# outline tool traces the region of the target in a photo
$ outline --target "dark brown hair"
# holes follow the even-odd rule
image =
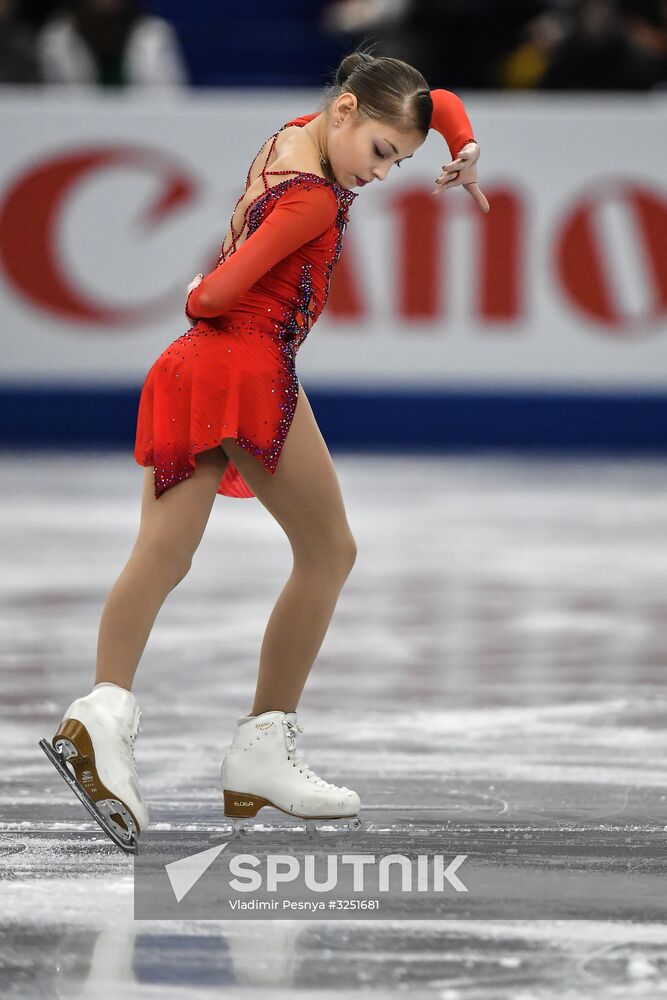
[[[402,131],[418,130],[426,136],[429,131],[433,107],[428,84],[422,74],[412,65],[393,57],[375,56],[367,49],[358,48],[343,58],[336,72],[335,82],[326,87],[320,110],[326,110],[341,93],[350,92],[357,98],[358,106],[355,118],[381,120]]]

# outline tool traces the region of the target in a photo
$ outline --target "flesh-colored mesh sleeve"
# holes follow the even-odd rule
[[[431,129],[436,129],[445,138],[453,160],[457,155],[466,143],[475,141],[472,126],[469,120],[463,103],[457,95],[449,91],[441,89],[430,90],[433,106],[433,112],[431,122]]]
[[[273,266],[303,245],[320,235],[334,223],[337,212],[336,196],[330,188],[320,185],[303,188],[296,185],[280,195],[273,209],[254,232],[243,241],[237,250],[211,272],[189,294],[186,305],[186,313],[190,319],[213,317],[224,313]]]

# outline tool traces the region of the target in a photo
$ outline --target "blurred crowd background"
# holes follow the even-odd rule
[[[375,0],[253,0],[252,4],[240,6],[209,0],[0,0],[0,82],[7,84],[56,83],[88,87],[156,86],[187,87],[322,87],[344,54],[363,40],[378,42],[378,54],[396,56],[420,68],[432,87],[495,90],[568,90],[649,91],[667,88],[667,0]]]

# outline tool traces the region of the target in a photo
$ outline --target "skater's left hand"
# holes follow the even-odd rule
[[[200,284],[203,279],[204,275],[200,273],[201,274],[197,274],[187,287],[186,294],[186,298],[190,293],[190,292]]]
[[[456,159],[442,168],[443,172],[435,181],[436,187],[432,193],[437,195],[442,191],[461,186],[471,195],[484,213],[488,213],[490,209],[489,203],[479,187],[477,181],[477,169],[476,164],[480,154],[480,146],[475,142],[469,142],[461,150]]]
[[[204,275],[200,273],[196,275],[194,279],[190,283],[187,287],[186,292],[186,300],[185,309],[186,317],[190,320],[195,319],[187,312],[187,305],[190,294],[201,282],[203,279]]]

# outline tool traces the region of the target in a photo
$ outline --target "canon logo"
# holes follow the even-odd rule
[[[484,189],[492,210],[484,216],[465,200],[432,199],[425,185],[406,189],[388,201],[394,220],[396,273],[390,276],[399,318],[422,321],[446,319],[448,309],[447,264],[456,248],[449,236],[454,217],[463,215],[473,231],[473,259],[468,263],[473,285],[471,292],[471,318],[499,326],[496,336],[513,333],[511,322],[525,317],[535,296],[531,283],[544,273],[563,306],[598,324],[602,333],[632,334],[649,324],[655,333],[667,314],[667,201],[664,195],[633,182],[613,179],[584,190],[577,199],[565,204],[549,232],[537,234],[530,218],[530,204],[518,188],[486,182]],[[328,311],[344,320],[363,320],[367,312],[366,295],[359,276],[363,272],[349,246],[333,273]],[[628,273],[641,288],[639,297],[624,290],[618,276]]]
[[[196,183],[173,164],[165,154],[151,149],[122,146],[79,150],[43,160],[25,169],[3,194],[0,206],[0,258],[6,273],[16,291],[33,305],[67,319],[109,327],[154,321],[156,314],[174,306],[174,293],[144,303],[138,308],[118,308],[93,302],[66,271],[58,235],[74,189],[107,171],[138,167],[156,180],[157,195],[146,208],[140,223],[145,231],[153,229],[173,212],[182,210],[193,199]]]
[[[512,336],[517,322],[536,309],[536,297],[555,299],[568,320],[584,318],[595,333],[625,336],[658,332],[667,312],[667,203],[664,193],[635,180],[616,178],[598,179],[557,205],[547,228],[536,221],[537,211],[520,186],[487,178],[484,188],[492,209],[484,216],[466,198],[431,198],[428,183],[416,183],[383,193],[383,207],[395,238],[385,264],[393,270],[381,277],[394,305],[396,320],[431,322],[434,335],[447,335],[442,322],[449,314],[448,265],[457,248],[452,237],[454,218],[470,229],[473,250],[465,264],[470,275],[469,304],[471,319],[484,324],[495,337]],[[143,173],[155,184],[155,194],[129,229],[127,239],[139,241],[175,213],[190,208],[199,182],[161,150],[124,144],[75,148],[25,166],[0,196],[0,260],[15,293],[39,310],[102,330],[150,322],[178,306],[185,289],[179,288],[130,308],[92,300],[68,264],[61,236],[74,193],[81,185],[102,182],[109,171]],[[333,273],[327,316],[360,323],[371,318],[370,270],[359,257],[362,241],[352,230],[346,233],[343,253]],[[122,274],[123,246],[118,245],[117,256]]]

